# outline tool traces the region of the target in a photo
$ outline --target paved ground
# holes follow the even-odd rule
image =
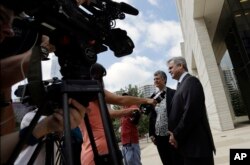
[[[235,124],[236,128],[234,130],[224,131],[223,132],[215,130],[212,130],[216,148],[217,152],[215,158],[215,165],[229,165],[229,153],[230,149],[239,148],[246,148],[250,149],[250,121],[245,118],[246,119],[241,119]],[[151,141],[146,139],[142,139],[140,143],[141,149],[142,164],[145,165],[161,165],[161,162],[157,152],[156,148],[153,143],[149,142]]]

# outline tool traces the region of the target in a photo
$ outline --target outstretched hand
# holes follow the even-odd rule
[[[157,103],[158,102],[154,99],[149,99],[148,97],[147,102],[147,104],[151,104],[155,106]]]

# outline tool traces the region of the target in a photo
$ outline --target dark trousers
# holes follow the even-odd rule
[[[169,136],[155,136],[156,144],[159,155],[163,164],[164,165],[183,165],[183,159],[179,153],[177,151],[169,142]]]

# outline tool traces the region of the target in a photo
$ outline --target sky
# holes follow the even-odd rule
[[[128,34],[135,44],[134,52],[130,55],[119,58],[115,57],[111,51],[108,51],[98,55],[98,62],[104,65],[107,70],[107,76],[104,77],[105,85],[106,89],[113,91],[115,91],[125,87],[129,84],[141,86],[139,85],[153,84],[153,75],[156,70],[162,70],[168,72],[166,62],[171,57],[181,55],[180,44],[183,40],[176,7],[175,0],[125,0],[121,1],[130,4],[139,10],[139,14],[136,16],[126,15],[126,19],[117,21],[117,27],[126,30]],[[174,88],[176,87],[176,81],[172,79],[168,73],[168,80],[167,86]]]
[[[104,78],[105,88],[112,92],[119,90],[126,87],[130,84],[139,86],[144,85],[153,84],[154,71],[161,70],[166,71],[168,78],[167,86],[175,89],[177,82],[173,80],[168,72],[166,62],[171,57],[181,55],[180,44],[183,40],[175,0],[113,0],[115,1],[128,3],[139,10],[139,14],[136,16],[126,14],[126,18],[122,20],[116,20],[116,28],[120,28],[127,31],[128,36],[133,40],[135,47],[132,54],[120,58],[116,57],[111,50],[106,51],[97,55],[97,62],[103,65],[107,69],[107,74]],[[44,80],[51,78],[51,60],[44,62],[43,63],[42,67]],[[53,57],[53,53],[49,55]],[[16,84],[13,88],[16,88]]]

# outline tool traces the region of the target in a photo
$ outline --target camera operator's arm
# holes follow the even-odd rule
[[[10,87],[20,81],[26,78],[24,74],[27,73],[27,72],[29,65],[30,58],[32,54],[32,50],[29,50],[21,54],[12,56],[5,58],[0,61],[1,73],[1,79],[0,88],[5,88]],[[49,37],[48,37],[44,35],[43,34],[41,42],[41,46],[47,49],[48,53],[55,51],[55,49],[54,45],[50,44],[49,41]]]
[[[12,105],[11,92],[11,88],[7,88],[5,89],[1,89],[0,96],[0,105],[1,103],[0,110],[0,136],[14,132],[16,127],[16,123],[15,116]]]
[[[0,96],[1,112],[0,110],[1,118],[1,129],[0,134],[3,135],[13,132],[16,126],[15,123],[15,117],[13,108],[11,102],[12,104],[11,95],[11,87],[16,83],[24,79],[23,73],[21,72],[26,72],[28,66],[31,53],[31,50],[20,55],[13,56],[0,60],[0,81],[1,79],[0,86],[0,90],[1,88],[0,94],[1,98]],[[23,66],[23,70],[21,70],[21,66]]]
[[[106,90],[105,91],[105,98],[106,102],[110,104],[123,105],[123,106],[125,105],[129,106],[127,105],[132,105],[137,104],[135,105],[144,104],[154,104],[155,106],[156,102],[154,99],[145,98],[141,98],[132,96],[120,96],[112,93]]]
[[[10,134],[3,136],[0,137],[1,138],[0,142],[1,146],[0,149],[1,147],[0,153],[1,157],[0,162],[2,164],[6,163],[6,162],[11,155],[11,154],[13,151],[19,140],[19,132],[17,131],[18,132],[14,132]]]
[[[1,73],[1,84],[0,88],[5,88],[10,87],[16,83],[24,79],[25,78],[23,74],[24,73],[26,73],[31,55],[32,51],[30,50],[26,52],[19,55],[11,56],[0,61]]]
[[[32,135],[35,139],[39,139],[48,134],[52,132],[56,132],[63,131],[63,115],[62,111],[58,111],[47,117],[37,124],[33,130]],[[6,162],[11,155],[20,138],[20,132],[16,132],[3,136],[1,136],[1,152],[0,150],[1,158],[1,164]],[[86,111],[86,108],[76,101],[72,99],[69,99],[69,104],[73,105],[76,108],[71,108],[70,111],[70,117],[71,129],[75,128],[79,125],[83,118]],[[25,129],[25,128],[21,130],[21,131]]]

